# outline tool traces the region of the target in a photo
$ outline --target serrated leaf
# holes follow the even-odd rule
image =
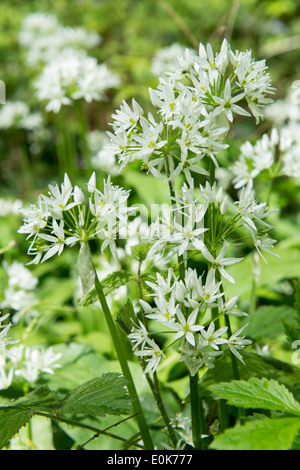
[[[276,380],[280,383],[286,385],[289,389],[293,389],[294,396],[300,396],[300,391],[299,387],[300,381],[299,372],[299,368],[287,363],[271,357],[263,356],[256,354],[256,353],[244,351],[243,355],[246,365],[239,363],[238,366],[241,380],[247,380],[252,377],[272,379]],[[214,368],[207,371],[203,376],[201,380],[200,391],[202,396],[205,396],[210,393],[209,388],[212,384],[223,382],[228,382],[234,379],[232,369],[231,358],[229,353],[225,352],[221,357],[216,360]]]
[[[40,389],[35,390],[24,397],[0,404],[0,448],[2,448],[19,430],[22,426],[26,425],[30,418],[35,414],[42,411],[50,411],[58,404],[58,398],[56,394],[45,387],[38,388]]]
[[[231,429],[227,429],[224,433],[217,436],[210,446],[211,449],[222,450],[288,450],[291,448],[300,428],[300,419],[295,417],[289,418],[278,418],[274,419],[268,418],[250,421],[242,425],[238,425]]]
[[[107,295],[111,293],[120,287],[127,284],[132,278],[132,274],[124,270],[120,270],[122,271],[117,271],[109,275],[103,280],[102,279],[101,284],[104,294]],[[98,299],[97,293],[95,287],[92,287],[84,296],[80,302],[80,305],[85,306],[95,303]]]
[[[133,257],[140,261],[140,262],[145,260],[147,256],[149,250],[152,244],[150,243],[141,243],[131,247],[131,252]]]
[[[70,413],[71,414],[77,414],[81,413],[87,415],[98,416],[128,414],[130,411],[130,401],[126,388],[125,390],[126,382],[124,377],[117,373],[107,373],[102,375],[102,377],[93,379],[77,387],[68,394],[62,402],[61,402],[57,411],[60,414]]]
[[[240,407],[249,408],[257,408],[273,410],[287,412],[300,417],[300,402],[296,401],[293,395],[286,387],[275,380],[268,380],[265,378],[260,379],[256,378],[251,378],[247,381],[242,380],[238,381],[236,380],[229,382],[222,383],[211,385],[209,388],[220,398],[227,400],[229,404]]]
[[[5,446],[12,437],[19,431],[22,426],[25,426],[30,419],[33,415],[32,411],[24,409],[10,408],[4,409],[6,408],[0,408],[0,449]]]
[[[134,327],[134,322],[136,322],[136,315],[133,308],[132,303],[129,299],[128,299],[126,303],[121,307],[117,318],[117,322],[119,326],[126,335],[127,335],[131,332],[133,325]]]
[[[32,411],[33,413],[38,412],[44,411],[48,411],[56,407],[59,401],[57,394],[54,392],[49,390],[48,387],[41,387],[20,398],[3,403],[0,403],[0,410],[5,408],[18,409],[24,409]]]

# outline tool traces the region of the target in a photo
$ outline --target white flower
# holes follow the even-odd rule
[[[223,327],[215,331],[215,325],[213,321],[209,326],[207,330],[203,329],[202,328],[201,333],[204,339],[204,346],[208,345],[212,347],[217,350],[219,349],[219,345],[221,344],[225,344],[228,342],[225,338],[221,338],[222,335],[227,331],[227,327]]]
[[[0,390],[8,389],[11,384],[13,379],[14,371],[13,367],[9,368],[8,373],[6,373],[5,368],[0,365]]]
[[[252,344],[252,341],[244,338],[244,336],[240,337],[239,336],[248,325],[249,324],[246,324],[232,335],[228,340],[228,346],[231,352],[244,364],[245,364],[243,359],[241,355],[237,350],[239,349],[243,349],[246,345],[248,345]]]
[[[64,227],[64,223],[62,219],[59,225],[54,218],[53,220],[53,230],[51,233],[54,235],[50,235],[43,233],[39,233],[39,238],[44,240],[50,242],[50,244],[47,248],[47,253],[43,256],[42,263],[48,259],[56,254],[60,255],[63,250],[65,245],[69,245],[79,240],[75,237],[71,237],[65,238]]]
[[[46,349],[44,347],[38,348],[25,347],[24,359],[17,370],[16,368],[15,374],[22,377],[29,382],[34,383],[42,372],[53,375],[54,373],[54,369],[60,368],[61,366],[57,361],[61,358],[62,354],[60,353],[54,353],[52,346]]]
[[[136,355],[143,358],[150,356],[149,359],[145,359],[147,363],[147,365],[144,371],[145,374],[151,371],[154,372],[159,364],[160,361],[162,357],[166,356],[156,343],[152,340],[148,343],[150,347],[147,347],[140,351],[136,351],[135,354]]]
[[[136,326],[132,328],[131,332],[128,336],[128,337],[134,345],[133,350],[139,347],[144,350],[145,345],[149,342],[149,338],[147,329],[146,329],[144,324],[139,320],[139,326]]]
[[[139,104],[137,103],[135,99],[132,99],[132,110],[124,99],[118,111],[117,109],[115,114],[112,114],[112,118],[114,119],[113,126],[116,133],[120,132],[124,132],[129,133],[135,128],[142,115],[144,114],[143,110]]]
[[[5,261],[3,261],[3,266],[8,276],[8,286],[15,289],[34,290],[38,283],[38,278],[33,275],[30,270],[26,268],[23,264],[16,260],[9,264]]]
[[[9,315],[5,315],[1,317],[0,318],[0,353],[4,354],[5,355],[10,356],[10,353],[6,348],[8,345],[17,343],[20,340],[12,340],[11,338],[7,338],[7,334],[11,326],[11,323],[8,324],[3,326],[2,327],[1,322],[5,320],[8,316]]]
[[[244,258],[226,258],[224,257],[226,250],[226,245],[224,244],[218,256],[214,257],[213,256],[203,244],[202,250],[201,250],[203,255],[206,259],[212,263],[212,268],[210,269],[216,270],[231,283],[235,283],[234,279],[233,278],[224,268],[224,266],[228,266],[240,262]]]
[[[237,295],[235,296],[224,303],[223,298],[220,297],[218,300],[219,311],[223,314],[225,314],[231,316],[248,316],[248,314],[244,312],[237,310],[237,303],[240,296],[241,295]]]
[[[195,346],[195,342],[194,333],[199,331],[203,329],[204,327],[200,325],[195,324],[197,320],[198,312],[198,307],[186,319],[182,312],[178,309],[176,313],[177,318],[180,322],[170,322],[165,324],[171,329],[178,332],[174,335],[174,340],[184,337],[192,346]]]
[[[245,93],[240,93],[232,98],[231,93],[231,89],[230,80],[227,78],[224,91],[224,96],[223,98],[216,96],[213,97],[216,102],[220,105],[215,108],[215,113],[224,112],[228,120],[231,122],[233,121],[233,112],[242,115],[246,116],[250,116],[250,113],[245,110],[241,107],[235,104],[237,102],[244,98]]]

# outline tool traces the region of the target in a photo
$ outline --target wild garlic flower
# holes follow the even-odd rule
[[[28,15],[23,19],[19,36],[19,43],[26,51],[26,58],[29,65],[34,66],[44,65],[55,58],[64,50],[71,47],[78,50],[84,50],[96,47],[101,41],[101,36],[94,32],[88,31],[82,27],[65,27],[61,25],[55,15],[45,14],[41,12],[36,12]]]
[[[220,52],[215,55],[210,45],[206,48],[200,43],[198,54],[189,52],[178,58],[177,66],[162,75],[156,89],[149,89],[150,99],[156,111],[156,117],[152,114],[145,115],[139,105],[133,99],[131,108],[123,102],[120,109],[113,116],[113,132],[109,132],[110,141],[107,145],[107,151],[113,153],[118,159],[122,169],[129,163],[135,160],[142,160],[142,169],[163,180],[174,180],[179,174],[184,173],[190,185],[193,178],[192,173],[207,174],[207,155],[217,164],[219,150],[229,147],[224,141],[235,114],[246,116],[253,114],[257,121],[262,118],[262,108],[271,101],[267,96],[273,92],[265,61],[254,61],[249,51],[242,53],[232,51],[229,44],[224,40]],[[245,110],[245,101],[249,106]]]
[[[274,179],[282,176],[286,176],[294,179],[299,185],[300,177],[300,161],[299,157],[300,145],[299,133],[300,125],[300,121],[291,120],[286,122],[277,128],[274,127],[269,134],[263,134],[261,138],[254,143],[246,142],[240,148],[241,152],[237,161],[229,168],[233,176],[232,182],[235,188],[238,189],[247,186],[253,187],[255,179],[261,174],[264,173]]]
[[[61,54],[46,64],[35,84],[37,97],[41,101],[46,101],[46,111],[58,113],[62,105],[72,105],[74,101],[82,99],[89,103],[93,101],[100,101],[104,99],[106,90],[118,87],[120,82],[116,74],[112,73],[108,68],[106,64],[98,64],[97,59],[93,57],[87,56],[85,52],[75,50],[70,48],[61,52]]]
[[[22,129],[30,131],[36,130],[41,128],[43,124],[43,120],[41,114],[38,112],[31,112],[29,106],[24,102],[19,100],[17,101],[8,101],[1,106],[0,113],[0,129],[6,130],[9,129]]]
[[[60,187],[56,185],[49,185],[49,195],[39,195],[37,205],[32,205],[27,209],[22,209],[24,216],[23,224],[18,231],[27,235],[27,239],[32,239],[27,253],[34,256],[33,263],[43,262],[56,254],[60,255],[66,246],[72,246],[79,242],[86,242],[92,239],[102,240],[102,252],[108,245],[113,256],[117,258],[116,240],[121,229],[127,221],[129,214],[133,213],[136,208],[126,206],[129,192],[111,183],[110,176],[103,184],[103,193],[96,188],[96,178],[94,172],[87,185],[89,195],[85,196],[84,192],[77,186],[73,187],[67,174],[65,174],[64,180]]]
[[[161,327],[154,330],[159,332],[161,328],[164,334],[173,333],[172,342],[179,342],[178,352],[193,376],[200,367],[214,368],[214,359],[224,353],[223,345],[227,348],[229,339],[224,337],[228,329],[224,326],[217,329],[213,320],[207,328],[203,320],[207,308],[219,308],[220,315],[229,314],[244,315],[236,310],[239,296],[227,300],[220,288],[222,282],[216,282],[213,270],[208,271],[205,282],[199,275],[196,270],[188,268],[183,279],[176,276],[172,269],[168,270],[167,283],[160,273],[156,273],[156,281],[146,281],[152,292],[148,293],[149,301],[140,298],[140,305],[146,319],[151,322],[155,321]],[[142,357],[151,356],[148,371],[157,365],[162,356],[163,350],[151,346],[153,340],[145,324],[139,320],[139,326],[135,325],[128,336],[132,343],[133,349],[136,355]],[[234,347],[235,341],[232,336],[231,347]],[[252,343],[245,339],[245,345]],[[242,343],[238,343],[242,350]]]
[[[0,356],[2,353],[2,355],[10,357],[11,354],[9,350],[7,350],[7,346],[19,342],[19,340],[11,340],[13,339],[7,337],[7,333],[12,325],[11,323],[1,326],[3,325],[1,323],[9,317],[9,314],[3,315],[5,316],[0,317]]]

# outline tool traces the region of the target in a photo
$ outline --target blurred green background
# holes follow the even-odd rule
[[[0,79],[6,83],[6,101],[24,100],[31,108],[44,108],[37,102],[32,84],[37,72],[26,63],[25,52],[18,42],[18,36],[22,21],[29,13],[42,12],[54,15],[63,26],[82,26],[101,35],[102,40],[99,46],[90,53],[100,61],[104,62],[121,77],[122,85],[105,103],[101,103],[101,113],[97,103],[92,103],[89,109],[90,123],[93,129],[106,129],[111,115],[124,99],[131,100],[134,96],[146,110],[149,105],[148,96],[148,86],[156,86],[157,78],[151,72],[151,63],[156,52],[175,43],[197,50],[199,42],[210,42],[217,51],[224,37],[230,41],[232,48],[241,50],[252,49],[255,59],[266,59],[277,92],[276,97],[284,96],[293,81],[299,77],[300,67],[300,3],[296,0],[212,0],[208,2],[200,0],[56,0],[23,1],[19,0],[2,0],[0,6],[0,52],[1,70]],[[10,160],[8,173],[5,165],[0,166],[0,178],[7,188],[15,190],[15,179],[20,169],[17,162],[12,162],[11,148],[7,143],[8,135],[0,131],[0,163]],[[45,167],[41,166],[41,174],[49,180],[49,174],[55,176],[55,167],[51,165],[54,149],[48,146],[40,160],[46,162]],[[39,166],[33,160],[37,180]],[[22,193],[26,188],[21,183],[19,196],[24,197]]]

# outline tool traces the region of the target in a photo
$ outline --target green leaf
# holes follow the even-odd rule
[[[132,303],[129,299],[128,299],[126,303],[120,308],[119,314],[117,318],[117,322],[119,326],[126,335],[127,335],[131,332],[132,328],[136,322],[136,315],[133,308]]]
[[[125,388],[126,382],[124,377],[117,373],[107,373],[102,375],[102,377],[93,379],[77,387],[68,394],[60,404],[58,410],[59,414],[71,413],[72,414],[77,414],[81,413],[86,415],[103,416],[107,414],[112,415],[128,414],[130,411],[130,402],[129,397]]]
[[[293,395],[286,387],[275,380],[268,380],[265,378],[260,379],[256,378],[251,378],[247,381],[242,380],[240,381],[234,381],[216,384],[210,386],[210,389],[220,398],[227,400],[229,404],[240,407],[249,408],[256,408],[273,410],[287,412],[300,417],[300,402],[296,401]]]
[[[273,286],[283,279],[297,278],[299,276],[300,268],[300,251],[298,248],[285,246],[283,242],[276,244],[274,251],[280,256],[280,259],[270,254],[266,255],[267,264],[261,260],[261,272],[258,287],[267,286]],[[244,257],[243,261],[235,265],[228,267],[228,272],[232,275],[234,279],[238,279],[239,283],[233,284],[225,280],[224,281],[224,288],[229,297],[239,294],[242,296],[251,292],[251,282],[249,282],[249,276],[252,277],[252,253]]]
[[[292,389],[296,397],[300,396],[300,390],[299,386],[300,382],[299,373],[299,368],[288,363],[266,356],[261,356],[255,353],[244,351],[243,355],[246,365],[239,363],[238,366],[241,380],[247,380],[252,377],[273,379],[285,385],[290,389]],[[216,360],[214,368],[207,371],[202,377],[200,391],[202,396],[207,396],[210,392],[210,385],[222,382],[228,382],[234,379],[232,369],[230,353],[226,352]]]
[[[5,408],[20,409],[24,409],[32,411],[33,413],[37,412],[48,411],[51,409],[55,408],[59,401],[57,394],[54,392],[49,390],[48,387],[41,387],[37,389],[18,399],[3,403],[0,403],[0,410]]]
[[[284,333],[284,329],[283,322],[289,322],[289,324],[296,326],[296,312],[294,308],[285,305],[279,306],[265,305],[258,308],[249,318],[249,323],[247,327],[247,335],[254,339],[258,340],[268,338],[272,338]]]
[[[141,243],[131,247],[131,252],[134,258],[141,262],[145,260],[147,256],[149,250],[152,244],[150,243]]]
[[[238,425],[233,428],[227,430],[222,434],[216,437],[210,447],[211,449],[222,450],[289,450],[293,444],[294,439],[297,435],[300,428],[300,418],[290,417],[292,418],[275,418],[277,419],[266,418],[248,422],[243,425]]]
[[[2,448],[19,430],[22,426],[26,425],[32,416],[37,413],[43,411],[49,411],[58,404],[58,398],[55,392],[51,392],[47,387],[42,387],[18,399],[0,404],[0,448]]]
[[[127,284],[133,278],[131,273],[124,270],[120,270],[122,271],[117,271],[109,275],[103,280],[101,281],[101,285],[103,289],[105,296],[111,293],[120,287]],[[99,300],[97,294],[95,287],[93,287],[85,294],[80,302],[80,305],[85,306],[89,305]]]
[[[24,409],[10,408],[4,409],[6,408],[0,408],[0,449],[4,447],[8,442],[19,430],[23,425],[24,427],[33,415],[32,411]]]

